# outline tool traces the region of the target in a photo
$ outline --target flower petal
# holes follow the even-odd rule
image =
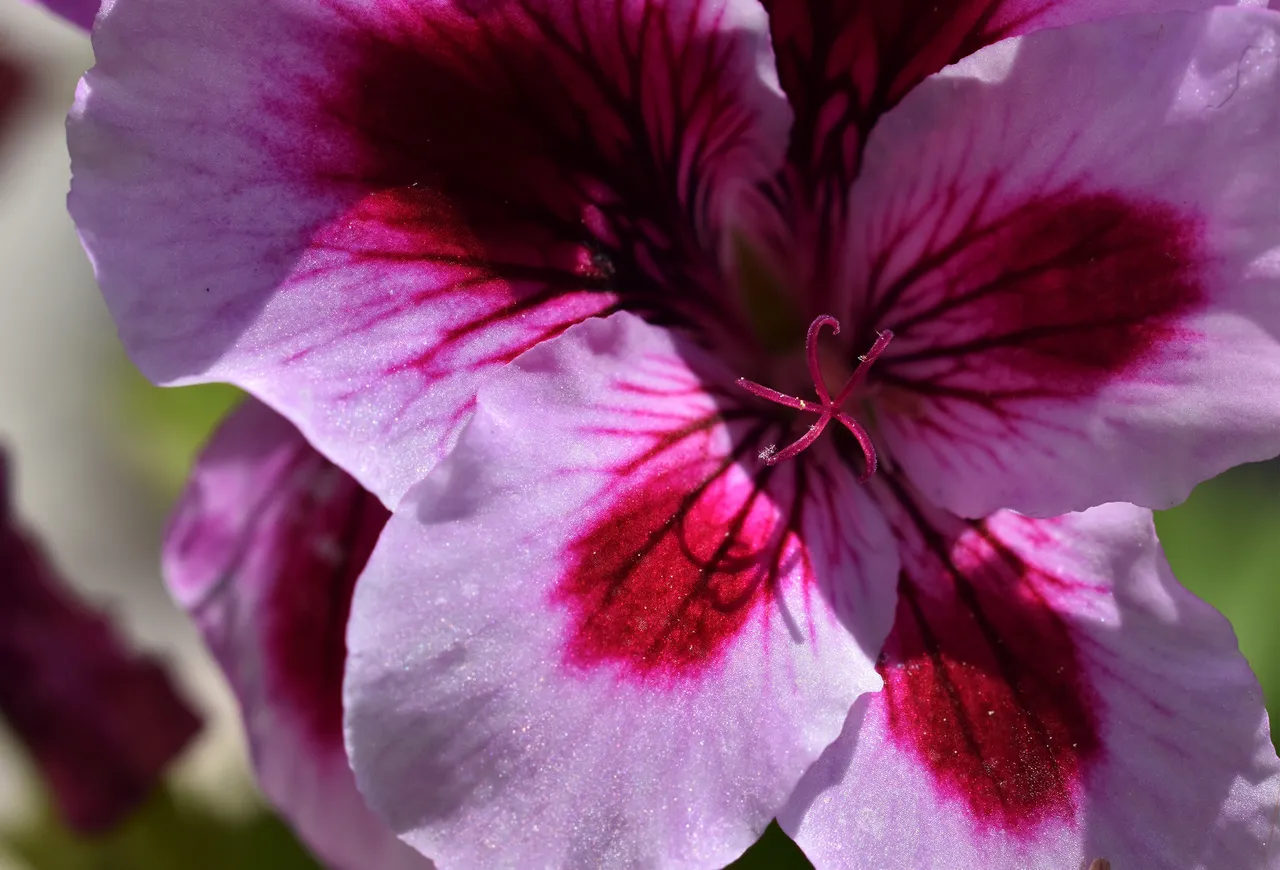
[[[72,24],[87,31],[92,27],[96,15],[100,7],[100,0],[28,0],[34,5],[40,5]]]
[[[964,516],[982,516],[1003,506],[1044,517],[1121,499],[1160,508],[1182,500],[1196,483],[1234,465],[1280,453],[1280,127],[1280,15],[1264,10],[1223,9],[1200,15],[1134,16],[1047,32],[992,46],[922,85],[877,129],[852,198],[856,211],[848,246],[856,321],[864,329],[892,329],[896,337],[872,374],[882,388],[876,404],[884,443],[928,498]]]
[[[766,0],[781,82],[796,115],[790,146],[790,161],[810,185],[826,184],[839,197],[856,176],[867,137],[877,121],[924,78],[994,42],[1045,28],[1058,27],[1131,13],[1202,9],[1217,5],[1233,5],[1223,0],[956,0],[940,3],[935,0],[835,0]]]
[[[1129,505],[1110,505],[1048,521],[1003,512],[979,523],[927,515],[904,500],[909,529],[899,615],[881,662],[886,692],[858,703],[844,733],[807,775],[780,821],[817,866],[858,868],[1015,867],[1036,870],[1088,867],[1105,858],[1116,868],[1252,870],[1274,858],[1276,805],[1280,798],[1280,763],[1271,744],[1260,688],[1239,652],[1228,621],[1177,584],[1161,554],[1149,512]]]
[[[389,514],[379,501],[312,449],[292,425],[259,402],[250,399],[224,421],[201,456],[171,522],[164,549],[164,571],[173,596],[191,612],[239,698],[262,789],[311,847],[336,870],[424,870],[432,864],[399,841],[367,808],[355,785],[342,742],[341,686],[346,655],[345,632],[353,586]]]
[[[292,419],[313,443],[391,505],[441,457],[467,417],[479,382],[524,350],[587,316],[623,307],[713,331],[734,329],[713,253],[724,211],[737,188],[772,171],[781,160],[788,114],[775,82],[763,11],[749,0],[451,2],[447,0],[325,0],[321,2],[198,0],[178,6],[161,0],[109,2],[93,36],[98,64],[83,80],[69,126],[74,177],[70,205],[127,348],[148,376],[163,383],[226,379],[244,387]]]
[[[200,730],[200,719],[177,691],[162,665],[129,649],[110,621],[78,600],[66,587],[40,546],[11,516],[7,459],[0,450],[0,717],[29,751],[47,785],[62,818],[73,830],[98,834],[119,824],[150,795],[166,768]]]
[[[806,767],[836,735],[853,699],[880,684],[871,665],[891,619],[895,558],[891,535],[850,473],[806,481],[797,462],[784,472],[736,460],[751,437],[705,389],[717,363],[627,313],[584,323],[523,356],[480,393],[478,412],[454,451],[396,511],[361,580],[352,610],[346,691],[348,746],[362,791],[403,837],[447,866],[723,866],[756,840]]]

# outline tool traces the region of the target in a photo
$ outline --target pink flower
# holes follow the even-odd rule
[[[365,805],[357,790],[342,742],[342,677],[346,655],[345,632],[353,585],[389,515],[385,507],[346,474],[316,453],[289,423],[259,403],[249,400],[224,422],[199,459],[167,533],[163,568],[175,599],[191,612],[225,671],[240,702],[261,787],[312,848],[335,869],[374,868],[378,870],[429,870],[431,863],[395,838]]]
[[[370,812],[356,788],[342,742],[341,679],[346,656],[345,631],[353,586],[388,515],[384,507],[345,473],[317,454],[290,423],[251,399],[226,419],[199,459],[170,524],[164,552],[164,571],[175,599],[191,613],[221,663],[241,703],[261,787],[270,801],[291,821],[300,837],[335,869],[375,867],[381,870],[430,870],[432,863],[403,844]],[[88,30],[99,7],[94,2],[78,7],[48,3],[51,9]],[[72,799],[91,791],[74,787]],[[150,747],[163,753],[162,743]]]
[[[62,818],[71,828],[88,833],[102,832],[121,822],[148,797],[168,765],[200,730],[200,720],[177,692],[161,665],[130,650],[108,620],[69,593],[42,549],[11,515],[7,459],[0,451],[0,717],[30,753]]]
[[[1176,503],[1199,481],[1237,463],[1280,454],[1280,13],[1186,0],[990,0],[973,3],[751,0],[290,0],[286,2],[114,0],[94,25],[98,67],[83,81],[70,124],[74,213],[127,346],[156,381],[232,380],[262,398],[394,512],[353,594],[344,685],[346,748],[371,807],[417,850],[447,866],[721,865],[742,852],[774,814],[820,867],[1259,867],[1272,855],[1280,774],[1258,688],[1226,623],[1172,580],[1145,508]],[[844,328],[836,338],[805,328],[826,314]]]

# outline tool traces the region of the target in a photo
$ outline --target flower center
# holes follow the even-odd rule
[[[872,364],[883,352],[894,336],[889,329],[878,333],[877,339],[867,354],[859,357],[859,364],[841,391],[833,398],[827,388],[821,370],[817,340],[823,326],[830,325],[835,335],[840,333],[839,321],[829,315],[821,315],[810,324],[806,339],[806,352],[808,368],[818,397],[817,404],[782,393],[745,378],[738,378],[738,385],[757,396],[785,406],[819,415],[818,420],[798,439],[780,452],[773,444],[760,453],[760,457],[766,464],[773,465],[796,456],[816,441],[831,420],[838,420],[857,440],[865,456],[865,470],[859,479],[864,482],[874,474],[877,465],[876,452],[868,434],[854,419],[841,410],[842,405],[865,378]]]

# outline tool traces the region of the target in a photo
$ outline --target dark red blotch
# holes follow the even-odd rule
[[[1164,204],[1144,203],[1109,194],[1071,194],[1028,200],[993,222],[971,226],[954,239],[935,246],[891,286],[875,289],[877,318],[921,349],[889,356],[877,374],[942,394],[953,388],[1011,394],[1078,395],[1094,389],[1162,352],[1174,352],[1184,332],[1178,321],[1204,304],[1200,228],[1195,221]]]
[[[621,306],[664,322],[684,322],[701,314],[723,318],[724,307],[714,295],[715,261],[699,242],[692,202],[703,192],[715,142],[704,142],[680,126],[694,114],[733,132],[746,114],[733,94],[738,82],[722,70],[730,39],[709,46],[688,23],[659,20],[661,10],[605,7],[586,12],[569,3],[550,12],[512,0],[435,10],[406,19],[394,36],[355,31],[348,46],[331,49],[342,86],[325,95],[325,111],[351,133],[338,156],[320,153],[312,170],[326,190],[343,181],[362,194],[344,213],[318,230],[314,245],[373,261],[399,261],[433,268],[416,292],[403,293],[395,306],[455,306],[453,332],[406,367],[456,369],[447,352],[496,321],[524,323],[503,348],[486,341],[486,349],[504,361],[583,318]],[[369,323],[397,314],[381,300]],[[671,126],[652,117],[655,105],[670,109]],[[324,160],[333,160],[343,178],[336,179]],[[658,52],[679,62],[655,62]]]
[[[789,157],[811,187],[824,184],[841,195],[856,176],[863,148],[875,122],[927,76],[1017,29],[1018,21],[1002,28],[992,26],[992,17],[1001,4],[995,0],[894,0],[766,0],[780,81],[795,114]]]
[[[919,569],[902,575],[896,623],[877,667],[883,676],[890,737],[929,769],[943,798],[960,803],[977,825],[1016,834],[1028,832],[1047,820],[1072,820],[1078,812],[1081,780],[1100,752],[1097,705],[1080,665],[1074,641],[1062,619],[1045,601],[1036,571],[981,526],[949,544],[931,532],[936,570]]]
[[[566,663],[587,669],[610,663],[621,667],[624,674],[642,680],[691,677],[714,665],[767,598],[777,578],[780,549],[773,511],[748,484],[740,490],[705,484],[676,475],[660,475],[626,491],[606,508],[570,549],[571,561],[552,598],[572,611],[573,632],[565,651]]]
[[[990,252],[1002,266],[988,302],[995,327],[991,340],[999,350],[1004,335],[1012,338],[1009,365],[1036,367],[1047,376],[1078,379],[1117,374],[1178,334],[1172,321],[1202,302],[1196,227],[1167,207],[1134,203],[1110,194],[1084,197],[1037,200],[1019,210],[1007,236]]]
[[[354,587],[390,514],[381,502],[345,473],[305,447],[308,465],[296,480],[314,484],[288,491],[274,542],[279,558],[263,604],[268,662],[272,683],[289,707],[302,715],[314,738],[327,744],[342,742],[342,688],[346,654],[345,636]]]

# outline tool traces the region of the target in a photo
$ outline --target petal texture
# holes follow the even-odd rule
[[[797,115],[790,145],[790,161],[810,186],[825,185],[838,197],[856,175],[868,135],[878,119],[926,77],[993,42],[1045,28],[1059,27],[1131,13],[1202,9],[1223,4],[1220,0],[949,0],[902,0],[892,3],[864,0],[766,0],[781,82]]]
[[[1199,15],[1135,16],[1040,33],[992,46],[922,85],[878,127],[851,198],[856,212],[848,245],[856,320],[865,329],[892,329],[897,336],[872,373],[882,387],[877,408],[884,442],[929,499],[965,516],[983,516],[1000,506],[1046,516],[1120,499],[1160,508],[1183,499],[1195,483],[1241,462],[1271,457],[1280,449],[1280,162],[1280,15],[1264,10],[1223,9]]]
[[[1176,584],[1161,554],[1149,512],[1127,505],[1110,505],[1046,521],[1004,512],[977,523],[929,513],[899,489],[896,524],[904,540],[902,596],[897,620],[880,663],[886,691],[858,702],[842,735],[806,777],[780,820],[818,867],[929,870],[954,867],[1083,868],[1102,858],[1118,868],[1242,870],[1267,866],[1279,856],[1275,812],[1280,795],[1280,764],[1271,743],[1260,689],[1238,649],[1228,621]]]
[[[367,808],[355,785],[342,742],[341,687],[346,654],[345,633],[353,586],[389,514],[378,500],[313,450],[292,425],[259,402],[248,400],[223,423],[201,456],[172,519],[164,550],[164,573],[174,597],[191,612],[239,698],[262,790],[294,825],[301,836],[334,870],[427,870],[433,865],[397,839]]]
[[[584,317],[622,307],[665,321],[731,329],[712,251],[724,211],[738,187],[771,171],[781,158],[788,114],[774,79],[763,11],[749,0],[523,0],[519,2],[202,0],[177,7],[158,0],[122,0],[107,6],[94,38],[98,65],[83,80],[68,129],[74,176],[70,206],[125,344],[146,374],[159,382],[232,380],[293,419],[308,438],[390,505],[441,456],[469,413],[478,383],[522,351]]]
[[[478,412],[453,453],[399,507],[371,559],[353,602],[346,690],[348,746],[362,791],[408,841],[448,866],[724,866],[759,836],[811,760],[836,736],[853,699],[880,684],[872,661],[892,619],[893,539],[861,490],[834,482],[814,493],[798,493],[793,477],[757,475],[734,454],[740,439],[731,405],[719,406],[703,386],[716,364],[627,313],[582,324],[525,355],[480,393]],[[817,508],[830,495],[839,511]]]
[[[0,450],[0,717],[30,753],[62,818],[73,829],[87,834],[105,832],[121,822],[149,796],[166,768],[200,730],[200,720],[177,691],[161,664],[132,651],[105,617],[82,603],[70,592],[39,545],[10,512],[7,458]]]

